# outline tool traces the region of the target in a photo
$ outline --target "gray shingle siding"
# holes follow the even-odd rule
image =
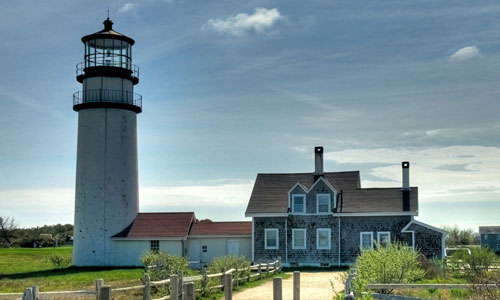
[[[442,248],[443,244],[442,242],[443,236],[440,232],[421,226],[417,224],[413,224],[407,229],[415,232],[415,249],[422,253],[428,258],[437,258],[442,259],[443,252]]]
[[[330,194],[330,206],[331,212],[337,212],[334,208],[335,202],[335,194],[323,181],[319,181],[308,194],[298,185],[290,191],[290,196],[289,203],[292,203],[292,194],[306,194],[306,213],[311,214],[316,213],[317,208],[316,197],[317,194]]]
[[[339,217],[328,215],[291,215],[287,217],[254,217],[254,257],[255,261],[269,260],[281,256],[284,262],[310,265],[327,263],[331,265],[339,264]],[[379,216],[367,217],[340,217],[340,264],[349,264],[355,261],[360,252],[360,232],[372,232],[375,242],[377,238],[377,232],[391,232],[391,242],[398,241],[411,245],[411,233],[402,233],[401,231],[411,220],[411,216]],[[264,232],[265,228],[279,228],[279,250],[264,249]],[[331,250],[317,249],[317,228],[329,228],[331,232]],[[306,249],[292,249],[292,230],[300,228],[306,228]],[[285,246],[285,232],[287,236],[287,243]]]
[[[371,217],[340,217],[341,223],[341,262],[348,263],[353,263],[360,252],[360,232],[372,232],[374,240],[377,241],[377,232],[391,232],[391,242],[399,241],[411,246],[412,240],[411,233],[402,233],[401,231],[411,220],[411,216],[375,216]]]

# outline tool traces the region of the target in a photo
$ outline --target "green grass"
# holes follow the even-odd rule
[[[96,279],[102,278],[106,284],[110,284],[114,287],[119,287],[139,284],[143,273],[143,268],[92,268],[72,267],[55,269],[49,258],[53,255],[59,255],[65,257],[72,257],[72,247],[30,249],[24,248],[0,249],[0,292],[4,293],[11,292],[21,292],[27,287],[35,285],[39,286],[42,291],[93,289]]]

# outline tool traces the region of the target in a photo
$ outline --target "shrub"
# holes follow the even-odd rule
[[[170,278],[171,275],[176,274],[181,271],[186,275],[190,272],[189,265],[187,258],[168,254],[167,252],[155,252],[151,251],[146,253],[141,257],[141,261],[146,271],[150,274],[150,279],[154,281],[166,279]]]
[[[458,251],[453,254],[449,260],[452,268],[465,270],[469,276],[473,278],[478,276],[483,275],[489,270],[492,265],[497,259],[496,255],[490,249],[486,248],[472,248],[470,251],[470,255],[466,250],[462,251]]]
[[[251,262],[243,256],[225,256],[216,258],[207,266],[207,273],[210,274],[219,273],[223,270],[228,270],[232,268],[236,269],[237,271],[233,273],[233,279],[245,277],[249,275],[250,271],[249,269]],[[220,278],[213,278],[208,280],[206,288],[207,289],[203,292],[210,295],[211,287],[216,286],[220,284]]]
[[[354,265],[356,272],[356,277],[353,286],[354,293],[360,296],[362,292],[366,291],[366,285],[369,283],[411,283],[423,277],[424,272],[420,267],[418,259],[419,253],[415,251],[403,244],[395,243],[387,246],[361,252]],[[393,290],[380,290],[376,292],[390,294]]]
[[[54,254],[49,257],[49,261],[53,264],[54,268],[58,268],[56,269],[68,267],[72,264],[72,259],[69,257],[65,257],[61,255],[58,255]]]
[[[424,277],[427,278],[432,278],[441,277],[444,275],[443,262],[442,260],[433,258],[434,259],[427,259],[424,255],[420,254],[418,258],[420,267],[424,272]]]

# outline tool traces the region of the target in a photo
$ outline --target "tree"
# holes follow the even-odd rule
[[[462,245],[471,245],[476,244],[477,240],[472,229],[461,229],[456,225],[452,225],[454,226],[443,226],[443,230],[447,231],[449,233],[446,242],[446,246],[451,247]]]
[[[0,244],[5,244],[9,247],[12,247],[13,243],[12,242],[14,236],[14,232],[17,228],[18,226],[17,222],[15,222],[14,218],[0,216]]]
[[[411,283],[424,276],[424,271],[420,268],[420,264],[418,258],[420,254],[403,244],[396,243],[385,246],[379,246],[374,249],[362,251],[356,260],[354,267],[356,270],[356,278],[354,282],[354,288],[355,294],[361,295],[362,292],[366,291],[366,285],[369,283]],[[392,290],[383,289],[378,291],[379,293],[390,294]]]

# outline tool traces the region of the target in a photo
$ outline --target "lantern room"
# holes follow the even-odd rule
[[[101,31],[85,36],[81,39],[84,45],[84,58],[83,62],[78,63],[76,67],[76,79],[83,85],[82,90],[73,94],[73,108],[76,112],[86,108],[119,108],[131,110],[137,113],[142,112],[142,96],[133,92],[133,86],[139,83],[139,69],[136,65],[132,64],[132,47],[135,42],[132,38],[126,36],[112,29],[113,22],[108,18],[103,23],[105,27]]]

